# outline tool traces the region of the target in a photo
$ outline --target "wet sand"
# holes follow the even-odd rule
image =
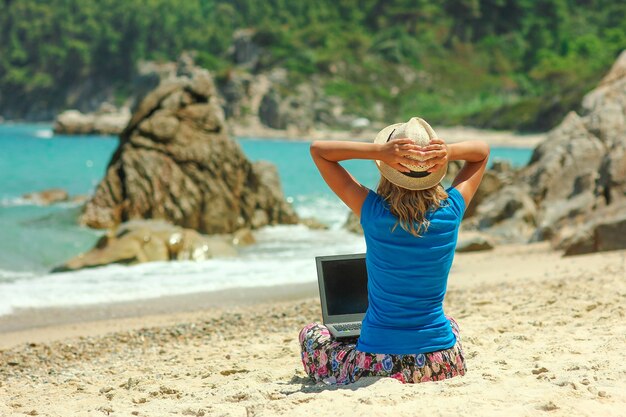
[[[314,297],[318,295],[317,282],[301,284],[286,285],[279,287],[257,287],[232,289],[210,292],[205,292],[122,302],[58,308],[23,309],[8,315],[0,316],[0,349],[27,342],[42,342],[54,340],[60,335],[67,336],[95,335],[113,331],[139,328],[149,323],[153,325],[164,325],[191,318],[194,312],[226,310],[233,306],[251,306],[265,303]]]

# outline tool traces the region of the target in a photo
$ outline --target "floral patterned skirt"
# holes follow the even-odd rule
[[[306,373],[317,382],[323,382],[327,384],[346,384],[357,381],[360,377],[369,376],[385,376],[397,379],[404,383],[415,383],[441,380],[465,374],[466,368],[459,332],[459,326],[453,318],[448,317],[457,341],[453,347],[440,351],[417,354],[376,354],[363,352],[356,350],[356,340],[340,341],[333,339],[327,327],[318,323],[312,323],[306,326],[300,331],[299,338],[302,362]]]

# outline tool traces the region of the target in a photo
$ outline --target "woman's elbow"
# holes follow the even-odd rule
[[[312,156],[316,156],[319,155],[320,147],[320,142],[318,141],[313,141],[310,145],[310,153]]]
[[[481,141],[481,148],[485,160],[488,160],[490,155],[490,146],[487,142],[483,141]]]

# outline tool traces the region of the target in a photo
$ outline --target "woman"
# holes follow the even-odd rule
[[[317,323],[308,324],[299,332],[303,364],[308,375],[317,381],[343,384],[353,382],[363,376],[391,376],[403,382],[421,382],[444,379],[464,374],[466,368],[457,323],[444,314],[442,306],[460,224],[465,209],[473,197],[481,181],[489,155],[489,145],[478,140],[446,145],[423,119],[413,118],[408,122],[387,126],[377,136],[374,143],[333,141],[311,143],[311,155],[323,178],[336,195],[360,218],[367,247],[366,262],[368,273],[368,308],[356,343],[333,341],[327,328]],[[376,192],[361,185],[337,162],[350,159],[373,159],[382,174]],[[450,160],[464,160],[465,164],[447,190],[440,185]]]

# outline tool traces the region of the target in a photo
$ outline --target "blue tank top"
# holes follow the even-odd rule
[[[446,292],[448,275],[454,256],[459,227],[465,208],[463,197],[456,188],[448,188],[448,197],[437,210],[427,213],[430,225],[426,233],[416,237],[407,232],[399,225],[391,232],[397,218],[389,211],[389,206],[380,195],[370,189],[362,207],[360,221],[363,228],[367,248],[366,257],[369,305],[362,326],[361,334],[357,343],[357,349],[363,352],[393,354],[415,354],[442,350],[452,347],[456,341],[449,322],[444,315],[442,303]]]

